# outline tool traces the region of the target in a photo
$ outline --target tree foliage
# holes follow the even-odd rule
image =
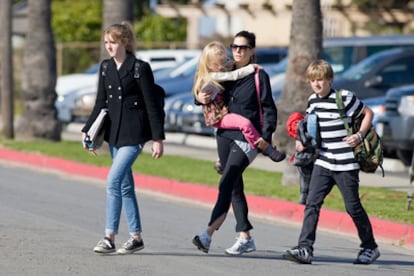
[[[359,10],[367,15],[371,20],[365,23],[362,27],[370,33],[375,34],[403,33],[408,33],[412,32],[409,22],[405,22],[401,21],[398,17],[393,14],[395,10],[404,11],[410,9],[410,4],[411,0],[352,0],[351,4],[356,6]]]
[[[135,31],[138,41],[151,42],[164,42],[185,41],[187,36],[186,32],[187,22],[186,18],[167,18],[157,15],[150,16],[149,13],[141,20],[134,25]]]
[[[100,41],[102,29],[101,28],[103,22],[102,17],[102,12],[103,8],[102,1],[90,0],[77,1],[65,0],[54,1],[52,3],[52,25],[56,42],[95,42]],[[149,1],[133,0],[134,8],[135,29],[137,38],[141,41],[149,42],[182,41],[186,41],[186,19],[182,18],[166,18],[158,15],[154,15],[149,12]]]
[[[389,9],[394,8],[402,9],[407,8],[408,5],[411,0],[352,0],[352,4],[354,4],[358,6],[358,8],[363,10],[366,9],[376,9],[380,8]]]
[[[101,36],[102,14],[102,1],[90,0],[77,1],[65,0],[60,0],[58,1],[52,1],[52,24],[56,42],[77,42],[81,41],[86,42],[95,42],[100,40]]]

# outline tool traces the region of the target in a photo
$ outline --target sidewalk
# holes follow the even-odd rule
[[[108,172],[108,168],[86,165],[62,159],[44,156],[37,154],[31,154],[0,148],[0,161],[9,164],[29,166],[47,171],[54,171],[67,174],[104,180]],[[193,183],[185,183],[163,178],[140,175],[135,175],[135,180],[139,189],[168,196],[210,205],[214,204],[217,194],[217,189]],[[303,205],[285,201],[256,196],[248,195],[249,209],[250,213],[257,216],[301,225],[303,217]],[[403,246],[410,249],[414,249],[414,225],[391,222],[375,218],[371,218],[376,239],[381,242],[398,246]],[[354,224],[346,213],[322,209],[319,222],[319,228],[348,235],[357,236]],[[169,143],[165,145],[165,154],[176,154],[176,150],[188,156],[194,156],[194,148],[186,141],[187,146],[178,146],[174,144],[172,136],[168,134],[167,139]],[[201,143],[206,149],[197,149],[197,158],[215,161],[215,150],[212,150],[212,138],[202,140],[199,136],[197,143]],[[281,164],[277,166],[266,158],[260,158],[254,162],[260,167],[265,166],[269,169],[279,171],[286,169],[287,164]],[[394,181],[401,182],[401,177],[387,175],[384,185],[397,190],[398,185],[393,185]],[[367,175],[363,180],[361,175],[361,181],[378,186],[381,175]]]

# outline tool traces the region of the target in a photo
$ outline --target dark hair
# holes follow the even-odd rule
[[[242,37],[246,39],[250,47],[251,47],[254,49],[256,46],[256,37],[254,33],[243,30],[243,31],[238,32],[234,37]],[[250,63],[256,63],[256,56],[254,53],[250,58]]]
[[[247,40],[250,47],[255,48],[256,46],[256,37],[254,33],[243,30],[243,31],[238,32],[234,37],[243,37]]]

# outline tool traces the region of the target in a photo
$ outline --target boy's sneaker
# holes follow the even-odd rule
[[[235,242],[233,246],[225,250],[226,254],[233,255],[240,255],[243,253],[247,253],[252,252],[256,250],[255,244],[253,238],[248,239],[244,239],[244,238],[239,237],[235,239],[238,240]]]
[[[201,251],[205,253],[208,253],[211,242],[211,237],[205,232],[201,233],[203,234],[197,235],[193,238],[192,243]]]
[[[302,247],[296,246],[298,247],[293,247],[292,249],[288,249],[284,255],[283,253],[283,257],[288,260],[302,264],[311,264],[312,262],[312,253],[308,248]]]
[[[373,263],[379,256],[380,258],[380,253],[377,247],[374,249],[363,249],[359,251],[357,258],[353,263],[354,264],[363,264],[367,265]]]
[[[115,252],[115,246],[111,240],[109,238],[105,237],[97,243],[97,245],[93,248],[94,252],[99,253],[110,253]]]
[[[139,241],[135,239],[132,237],[131,237],[123,244],[122,248],[118,249],[117,253],[120,254],[130,254],[140,250],[144,249],[144,244],[142,239]]]

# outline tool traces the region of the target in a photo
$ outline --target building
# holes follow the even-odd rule
[[[198,1],[194,1],[189,5],[176,5],[170,2],[166,4],[160,4],[155,7],[155,11],[162,16],[171,17],[186,17],[188,21],[188,32],[187,44],[190,49],[200,47],[199,42],[205,37],[216,35],[223,37],[230,37],[241,30],[247,30],[255,32],[258,46],[286,46],[289,42],[292,7],[293,0],[211,0],[202,5]],[[321,6],[323,17],[324,37],[339,37],[356,35],[363,36],[371,34],[364,29],[365,24],[373,20],[372,16],[379,16],[382,21],[392,26],[400,23],[400,29],[413,29],[414,25],[411,13],[405,13],[400,10],[374,11],[368,16],[350,5],[351,0],[342,0],[342,6],[338,9],[337,0],[321,0]]]

